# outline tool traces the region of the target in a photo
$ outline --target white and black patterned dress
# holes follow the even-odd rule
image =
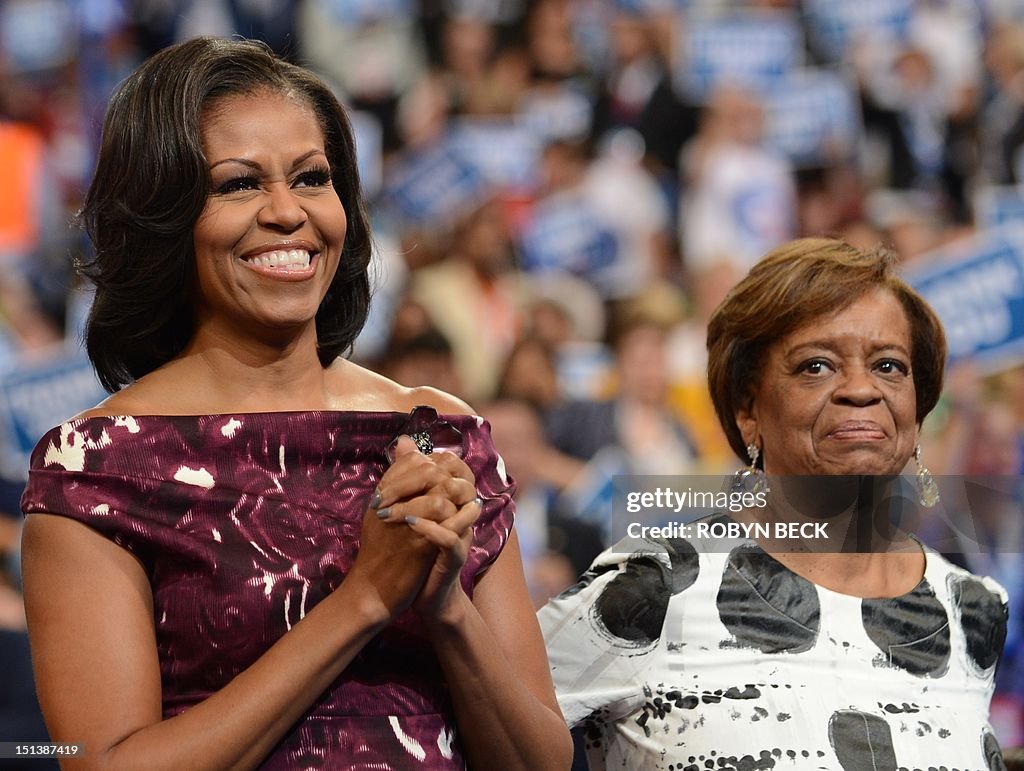
[[[974,576],[927,550],[925,578],[909,594],[889,599],[862,599],[824,589],[791,572],[750,540],[703,542],[681,540],[625,541],[600,556],[579,583],[539,611],[558,697],[569,724],[583,724],[591,770],[612,769],[675,771],[790,769],[861,771],[915,769],[988,771],[1005,767],[987,719],[994,675],[1006,629],[1006,594],[996,582]]]

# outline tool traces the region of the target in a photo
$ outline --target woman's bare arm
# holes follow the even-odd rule
[[[556,700],[543,641],[534,610],[528,596],[517,539],[514,529],[507,545],[475,587],[472,602],[459,586],[453,589],[450,600],[435,614],[422,613],[452,695],[460,736],[470,769],[542,771],[569,769],[574,747]]]
[[[150,584],[142,567],[132,555],[84,524],[59,516],[35,513],[27,517],[23,539],[23,565],[26,605],[40,700],[54,741],[85,744],[85,757],[65,761],[69,769],[242,769],[256,767],[369,640],[412,601],[434,561],[437,549],[405,524],[381,522],[372,510],[364,519],[359,555],[343,582],[253,664],[215,694],[172,719],[162,720],[160,676]],[[436,504],[426,495],[405,505],[429,518]],[[408,473],[444,473],[423,463]]]
[[[472,533],[466,528],[458,529],[459,516],[441,522],[423,521],[411,526],[439,548],[436,562],[414,604],[431,639],[452,696],[460,740],[470,769],[552,771],[570,768],[574,746],[557,703],[541,630],[528,594],[516,532],[511,530],[508,542],[489,569],[478,580],[470,601],[457,578],[465,561]],[[418,394],[443,413],[469,413],[468,405],[439,392],[424,394]],[[451,459],[441,458],[438,463],[454,465]]]

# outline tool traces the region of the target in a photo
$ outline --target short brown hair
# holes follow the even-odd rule
[[[714,312],[707,328],[708,384],[717,415],[732,448],[741,459],[747,460],[746,447],[736,422],[736,413],[747,405],[762,368],[768,348],[779,339],[821,317],[839,312],[874,289],[886,289],[900,301],[911,327],[911,366],[916,396],[916,415],[918,423],[934,408],[941,392],[946,351],[945,336],[938,318],[922,297],[896,274],[896,256],[884,249],[861,250],[837,239],[807,238],[790,242],[768,253],[730,292]]]
[[[166,363],[182,351],[193,335],[195,287],[193,230],[210,192],[210,179],[200,137],[203,112],[225,98],[268,91],[293,95],[311,107],[321,126],[333,184],[347,216],[347,230],[340,265],[316,316],[318,356],[325,367],[351,346],[366,320],[370,298],[368,268],[371,252],[370,227],[359,183],[353,134],[346,113],[327,85],[312,73],[278,58],[266,45],[256,41],[201,37],[166,48],[146,61],[118,87],[107,110],[96,170],[79,217],[95,248],[95,258],[78,266],[97,288],[85,331],[86,347],[102,384],[112,392]]]

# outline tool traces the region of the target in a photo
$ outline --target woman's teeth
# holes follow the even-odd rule
[[[260,267],[276,268],[293,271],[299,271],[307,269],[310,264],[310,252],[303,250],[296,249],[292,250],[281,250],[264,253],[250,257],[247,261],[251,264]]]

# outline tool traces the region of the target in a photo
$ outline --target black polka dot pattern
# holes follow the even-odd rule
[[[746,544],[733,550],[726,565],[717,598],[717,606],[721,621],[734,638],[733,645],[758,649],[766,653],[799,653],[811,650],[817,638],[820,622],[820,609],[816,589],[810,582],[790,571],[753,544]]]
[[[997,662],[1006,638],[1007,628],[1007,608],[998,596],[991,592],[979,579],[969,576],[952,577],[950,593],[955,607],[959,609],[960,621],[965,636],[968,654],[975,665],[983,670],[993,666]]]
[[[637,555],[626,561],[624,570],[608,583],[595,602],[593,616],[597,626],[625,646],[640,648],[650,646],[660,638],[670,598],[692,585],[696,579],[699,569],[697,554],[690,544],[681,540],[662,542],[667,548],[670,566],[666,567],[660,558],[650,555]]]
[[[862,620],[866,634],[882,651],[881,665],[896,667],[918,676],[939,677],[948,669],[950,653],[949,617],[927,580],[923,580],[912,592],[893,599],[863,599],[862,604]]]
[[[689,541],[682,539],[670,539],[664,542],[667,547],[671,566],[670,580],[673,594],[678,594],[691,586],[696,581],[699,571],[699,563],[697,553]]]
[[[854,710],[844,710],[833,713],[829,721],[829,740],[843,771],[879,771],[879,769],[897,769],[897,764],[891,731],[886,721],[878,716]]]

